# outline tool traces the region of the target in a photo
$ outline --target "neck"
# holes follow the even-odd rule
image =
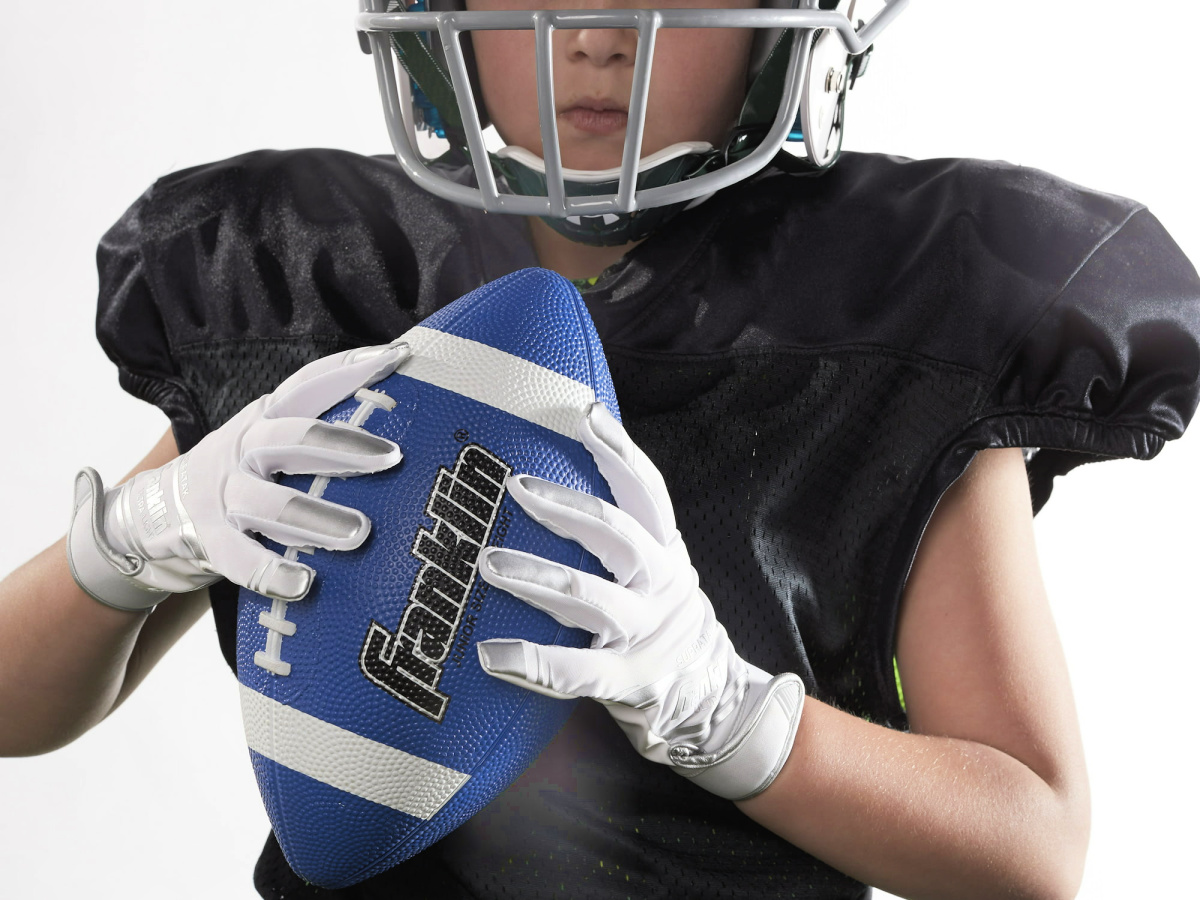
[[[539,218],[529,217],[531,241],[540,265],[572,280],[590,279],[597,276],[636,246],[639,241],[617,246],[594,246],[575,242],[556,231]]]

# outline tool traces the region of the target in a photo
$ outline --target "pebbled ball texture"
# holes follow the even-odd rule
[[[305,880],[330,889],[355,884],[418,853],[486,806],[530,765],[563,724],[577,702],[554,700],[492,678],[479,665],[475,644],[484,639],[521,637],[541,643],[588,647],[591,634],[559,625],[551,617],[478,579],[475,560],[482,545],[509,546],[607,577],[596,558],[534,522],[502,490],[504,471],[531,473],[612,501],[588,450],[570,434],[594,398],[619,415],[600,342],[582,300],[569,282],[546,270],[527,269],[492,282],[450,304],[406,334],[415,356],[372,389],[395,400],[394,409],[373,408],[362,428],[397,441],[405,458],[389,472],[329,481],[323,497],[362,510],[372,520],[372,536],[356,551],[301,554],[318,575],[304,600],[276,605],[296,630],[279,641],[279,658],[291,666],[287,675],[274,674],[254,661],[269,639],[259,614],[272,612],[272,601],[244,589],[239,597],[237,638],[238,669],[248,743],[263,802],[288,863]],[[362,404],[353,397],[325,414],[326,421],[349,421]],[[282,482],[307,491],[314,478],[288,475]]]

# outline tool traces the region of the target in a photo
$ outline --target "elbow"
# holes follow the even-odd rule
[[[88,730],[93,723],[72,723],[64,725],[38,727],[29,723],[16,723],[0,719],[0,758],[30,757],[48,754],[71,743]]]
[[[32,692],[10,691],[7,696],[0,694],[0,757],[28,757],[44,755],[60,749],[75,741],[101,722],[115,706],[115,697],[120,686],[120,682],[112,682],[89,691],[79,690],[65,695],[49,696]]]
[[[71,741],[43,741],[36,737],[30,737],[23,735],[15,735],[7,734],[0,743],[0,758],[17,758],[38,756],[46,754],[60,748]]]
[[[1047,819],[1048,838],[1041,849],[1042,864],[1039,868],[1043,875],[1039,888],[1033,893],[1037,900],[1074,900],[1080,893],[1090,835],[1091,814],[1090,793],[1085,779],[1069,789],[1063,789],[1053,792],[1052,812]]]

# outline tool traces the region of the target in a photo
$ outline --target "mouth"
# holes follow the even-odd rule
[[[566,121],[579,131],[592,134],[603,135],[612,134],[625,129],[628,117],[626,104],[607,98],[579,98],[558,113],[559,118]]]

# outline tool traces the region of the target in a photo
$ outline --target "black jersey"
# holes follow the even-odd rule
[[[684,213],[606,272],[584,295],[606,350],[626,428],[662,471],[700,580],[739,653],[768,672],[796,671],[813,697],[890,728],[907,728],[893,668],[894,635],[901,595],[922,531],[938,499],[982,447],[1038,448],[1026,461],[1035,512],[1048,500],[1053,478],[1082,463],[1113,457],[1150,458],[1184,429],[1196,408],[1200,375],[1200,279],[1152,214],[1134,202],[1084,189],[1032,169],[968,160],[918,161],[849,152],[820,178],[772,168]],[[182,451],[304,363],[338,349],[390,340],[463,292],[534,261],[522,219],[486,215],[442,201],[411,185],[393,160],[331,151],[259,152],[163,178],[136,203],[100,244],[99,336],[127,389],[165,409]],[[567,725],[532,767],[480,815],[417,857],[351,890],[323,893],[296,880],[269,839],[255,878],[264,897],[394,897],[864,897],[869,889],[759,826],[734,807],[639,756],[602,707],[582,700]],[[233,666],[235,592],[225,582],[211,590],[222,650]]]

